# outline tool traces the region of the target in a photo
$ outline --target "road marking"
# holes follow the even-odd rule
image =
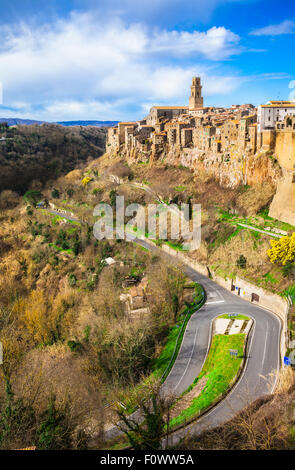
[[[262,362],[262,366],[263,368],[264,364],[266,352],[267,341],[269,328],[269,323],[267,323],[267,328],[265,340],[264,349]]]
[[[210,301],[205,303],[205,305],[212,304],[224,303],[226,301],[222,300],[217,300],[219,301]]]
[[[175,391],[185,375],[189,366],[194,352],[196,341],[198,330],[198,328],[197,327],[195,334],[194,341],[191,354],[188,362],[184,372],[183,373],[180,379],[177,384],[173,389],[173,391]]]

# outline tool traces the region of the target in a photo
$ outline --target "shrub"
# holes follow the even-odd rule
[[[83,349],[83,345],[79,342],[73,340],[69,340],[68,343],[67,343],[72,353],[73,352],[78,352],[78,353],[82,351]]]
[[[31,205],[34,206],[36,205],[38,201],[40,201],[43,197],[42,193],[39,191],[29,190],[31,191],[27,191],[24,196],[23,195],[25,201]]]
[[[68,277],[68,282],[70,287],[74,287],[75,286],[77,281],[76,276],[72,273],[70,273]]]
[[[59,198],[60,194],[58,190],[55,188],[54,188],[51,193],[51,196],[56,199]]]
[[[67,194],[70,199],[74,194],[74,190],[72,188],[68,188],[67,190]]]
[[[295,232],[290,236],[285,236],[277,240],[270,240],[271,248],[267,252],[270,259],[271,263],[276,263],[280,264],[284,266],[291,263],[294,264],[295,262]]]
[[[83,178],[82,183],[85,188],[90,182],[91,180],[91,178],[87,176],[88,177]]]
[[[236,265],[240,268],[245,269],[246,267],[247,261],[244,255],[240,255],[236,262]]]
[[[96,195],[104,191],[100,188],[94,188],[92,192],[93,195]]]

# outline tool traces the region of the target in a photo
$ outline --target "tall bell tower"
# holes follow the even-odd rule
[[[193,77],[192,81],[191,90],[191,94],[189,98],[189,110],[195,109],[196,108],[203,107],[203,104],[202,89],[200,77]]]

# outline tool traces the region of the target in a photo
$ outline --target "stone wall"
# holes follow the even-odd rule
[[[293,172],[284,171],[284,175],[282,179],[278,182],[277,189],[276,193],[270,206],[269,215],[274,218],[283,221],[295,226],[295,184],[293,181]]]
[[[283,170],[283,177],[278,181],[277,190],[270,207],[269,216],[288,223],[295,226],[295,132],[292,130],[284,130],[286,131],[277,132],[275,150],[275,156]]]
[[[283,169],[291,170],[295,170],[295,132],[292,130],[284,130],[286,131],[277,132],[276,136],[275,151],[275,155],[279,163]]]

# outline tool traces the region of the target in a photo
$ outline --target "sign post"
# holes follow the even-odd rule
[[[236,358],[237,358],[238,350],[234,349],[229,349],[230,355],[233,359],[233,357]]]

